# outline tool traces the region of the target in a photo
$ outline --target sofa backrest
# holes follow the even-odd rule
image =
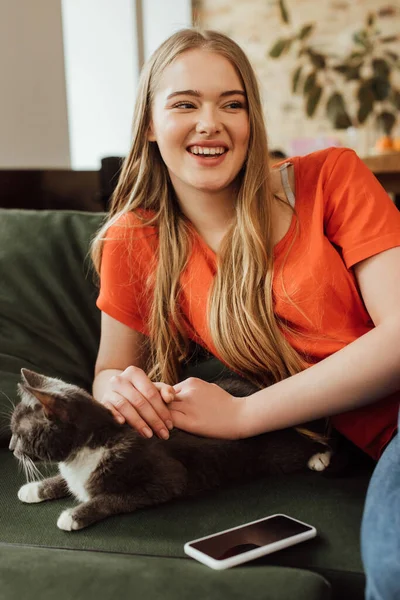
[[[20,368],[24,367],[72,382],[90,391],[100,332],[100,312],[95,305],[97,294],[96,278],[88,252],[90,241],[106,216],[102,213],[90,213],[75,211],[46,211],[0,210],[0,445],[7,444],[9,436],[8,422],[11,406],[17,399],[17,383],[20,378]]]

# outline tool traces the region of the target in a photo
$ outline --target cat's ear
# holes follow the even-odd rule
[[[21,368],[21,376],[23,383],[29,386],[36,388],[42,388],[48,378],[45,376],[38,373],[25,368]]]
[[[22,386],[39,401],[42,406],[44,414],[50,419],[53,418],[57,418],[63,421],[68,421],[68,412],[63,397],[50,393],[45,390],[38,389],[26,384]]]

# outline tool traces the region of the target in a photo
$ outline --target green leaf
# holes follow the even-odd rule
[[[315,86],[316,82],[316,72],[314,71],[310,73],[309,74],[306,78],[303,89],[303,93],[304,95],[308,95]]]
[[[286,50],[287,44],[287,40],[285,39],[278,39],[272,47],[270,51],[269,52],[269,56],[272,58],[279,58],[284,51]]]
[[[355,80],[359,80],[360,76],[360,65],[349,65],[344,64],[340,65],[335,65],[334,70],[344,75],[347,82],[348,81]]]
[[[335,128],[335,129],[342,130],[347,129],[352,126],[352,122],[347,112],[345,110],[345,112],[338,114],[333,124]]]
[[[359,123],[362,124],[365,122],[373,110],[373,102],[369,102],[368,100],[365,100],[360,103],[359,109],[358,107],[357,118]]]
[[[306,113],[309,117],[313,116],[316,110],[322,95],[322,87],[317,85],[313,88],[308,96],[306,104]]]
[[[364,30],[360,30],[359,32],[355,32],[353,35],[353,40],[356,44],[361,45],[365,48],[367,48],[369,44],[368,43],[368,35],[366,31]]]
[[[382,43],[393,43],[399,41],[399,36],[397,35],[393,35],[389,36],[381,37],[379,41]]]
[[[376,98],[374,93],[372,84],[372,80],[369,79],[362,82],[357,92],[357,97],[360,103],[368,103],[373,104]]]
[[[316,52],[310,48],[308,48],[307,51],[313,65],[316,69],[321,69],[325,68],[326,61],[324,56]]]
[[[387,78],[379,77],[374,77],[370,80],[371,82],[371,88],[374,95],[375,100],[380,101],[385,100],[388,96],[390,92],[390,83]]]
[[[350,60],[355,59],[362,59],[364,58],[366,53],[365,50],[363,51],[355,51],[350,54],[349,57]]]
[[[287,52],[289,51],[293,41],[294,41],[294,38],[287,38],[286,41],[285,52]]]
[[[358,81],[360,78],[360,66],[353,66],[348,68],[348,70],[346,74],[346,81]]]
[[[328,100],[326,108],[328,117],[332,124],[335,129],[346,129],[352,125],[352,123],[347,113],[343,97],[339,92],[334,92]]]
[[[311,23],[309,24],[303,25],[298,35],[298,39],[301,40],[303,40],[309,36],[313,30],[315,26],[315,23]]]
[[[396,121],[396,118],[394,114],[387,111],[384,111],[377,115],[376,120],[377,127],[383,131],[386,135],[390,135]]]
[[[392,90],[392,94],[391,95],[390,100],[397,110],[400,110],[400,91],[396,90]]]
[[[346,74],[348,70],[349,67],[347,65],[341,64],[342,65],[337,65],[333,67],[334,70],[342,74]]]
[[[399,55],[398,54],[391,51],[386,50],[385,53],[392,61],[396,63],[398,61],[399,57]]]
[[[284,0],[279,0],[279,7],[282,21],[287,24],[290,22],[289,15]]]
[[[327,106],[326,107],[328,116],[331,120],[336,114],[336,113],[345,111],[345,106],[343,96],[338,92],[333,92],[329,98],[327,102]]]
[[[381,58],[377,58],[372,60],[372,66],[374,73],[374,75],[378,77],[379,78],[388,78],[390,74],[391,69],[387,62],[387,61]]]
[[[292,82],[292,93],[296,93],[297,91],[298,86],[302,70],[302,66],[300,65],[296,70],[293,75]]]
[[[374,13],[369,13],[367,17],[367,26],[371,27],[375,22],[376,17]]]

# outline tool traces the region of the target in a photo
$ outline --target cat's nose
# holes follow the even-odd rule
[[[9,450],[14,451],[16,446],[17,441],[17,437],[16,435],[12,435],[9,445]]]

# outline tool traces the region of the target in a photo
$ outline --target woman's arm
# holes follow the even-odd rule
[[[165,439],[169,438],[168,429],[172,427],[171,415],[164,401],[171,400],[175,396],[172,387],[165,384],[156,384],[150,381],[144,370],[147,360],[147,341],[144,335],[102,312],[100,344],[95,369],[95,376],[93,384],[93,394],[96,399],[107,407],[121,424],[125,421],[145,437],[151,437],[154,431],[159,437]]]
[[[210,389],[208,393],[187,392],[184,383],[175,386],[177,401],[170,404],[175,426],[205,435],[215,435],[219,427],[222,437],[245,437],[300,424],[312,420],[341,413],[371,403],[400,389],[400,246],[386,251],[358,263],[354,268],[362,297],[368,312],[376,327],[344,348],[302,372],[239,401],[225,392]],[[216,411],[217,397],[220,405]]]

